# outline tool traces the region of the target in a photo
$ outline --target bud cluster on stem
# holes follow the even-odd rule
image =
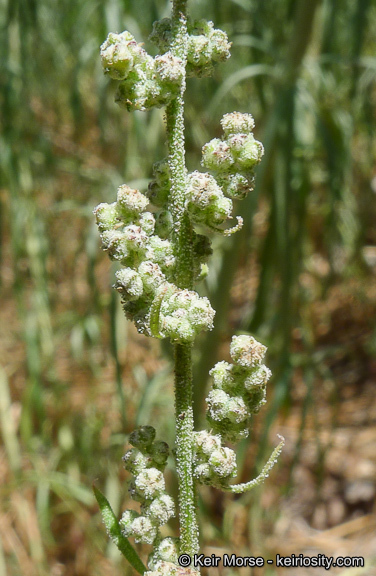
[[[210,429],[194,433],[192,400],[192,344],[200,332],[212,329],[215,313],[208,299],[199,295],[194,288],[207,274],[207,264],[212,251],[208,233],[231,234],[242,227],[242,218],[231,229],[225,225],[233,216],[233,202],[244,198],[254,185],[254,170],[263,156],[263,146],[253,136],[254,120],[250,114],[237,112],[224,115],[221,121],[224,137],[213,139],[202,147],[202,165],[208,172],[195,171],[188,173],[185,162],[184,123],[184,96],[187,76],[204,76],[212,73],[215,65],[229,59],[231,46],[225,32],[215,29],[213,23],[203,20],[192,22],[187,18],[187,0],[173,0],[172,16],[155,23],[150,39],[159,47],[160,54],[152,58],[127,30],[119,34],[110,33],[100,49],[104,72],[118,83],[115,102],[130,111],[165,106],[168,156],[153,165],[153,178],[145,194],[124,184],[118,188],[116,202],[101,203],[94,210],[103,248],[111,259],[119,263],[114,287],[120,294],[126,317],[134,322],[139,332],[151,337],[169,338],[174,346],[176,433],[174,452],[178,482],[179,538],[162,538],[160,529],[175,513],[175,503],[167,493],[163,473],[169,453],[168,444],[155,440],[155,430],[150,426],[141,426],[129,436],[131,447],[123,458],[126,470],[133,475],[128,488],[132,499],[140,503],[140,512],[126,510],[118,524],[106,499],[96,493],[109,532],[120,549],[138,571],[148,576],[195,574],[199,569],[179,567],[179,553],[193,557],[199,550],[198,527],[196,516],[196,485],[201,483],[237,493],[251,489],[267,476],[284,444],[282,440],[259,476],[246,484],[231,484],[237,473],[236,454],[224,442],[235,442],[248,436],[252,416],[258,412],[265,400],[266,384],[272,373],[262,363],[267,348],[248,335],[234,336],[230,348],[233,364],[218,362],[211,371],[214,386],[207,397],[207,418]],[[148,562],[149,571],[145,571],[142,562],[128,542],[128,537],[153,546]]]

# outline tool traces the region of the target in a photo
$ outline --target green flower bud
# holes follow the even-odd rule
[[[252,368],[260,365],[265,355],[267,348],[263,345],[255,340],[252,336],[244,335],[233,336],[230,348],[230,354],[234,362],[240,366]]]
[[[195,170],[193,173],[188,175],[188,184],[186,193],[188,202],[188,207],[189,209],[194,206],[198,211],[202,211],[210,206],[222,197],[222,191],[213,176],[207,173],[201,173]]]
[[[160,20],[153,23],[152,33],[149,35],[149,40],[159,47],[162,52],[166,52],[171,44],[172,36],[172,22],[170,18],[164,18]]]
[[[225,114],[221,120],[221,125],[224,132],[225,138],[233,134],[247,134],[251,133],[255,125],[253,117],[251,114],[242,113],[236,112]]]
[[[195,449],[198,453],[202,453],[208,457],[213,451],[221,448],[221,437],[218,435],[214,435],[210,434],[207,430],[201,430],[203,431],[196,432],[194,442]]]
[[[156,556],[161,560],[167,562],[171,562],[178,565],[178,558],[180,554],[180,542],[178,538],[167,537],[161,540],[156,549]]]
[[[238,423],[244,422],[248,419],[250,415],[248,411],[247,407],[243,399],[243,398],[237,396],[230,399],[227,405],[227,412],[226,416],[231,422]]]
[[[155,219],[152,213],[148,212],[143,212],[139,218],[139,224],[144,233],[149,236],[153,235],[155,228]]]
[[[146,468],[150,466],[151,462],[151,457],[141,453],[137,448],[132,448],[126,452],[122,459],[124,463],[124,468],[128,471],[135,475],[136,475]]]
[[[146,426],[141,426],[135,430],[130,434],[129,439],[130,444],[137,448],[141,450],[149,450],[151,446],[154,441],[156,433],[155,429],[151,426],[145,425]]]
[[[167,100],[163,96],[161,87],[151,73],[147,74],[143,73],[139,70],[132,76],[133,72],[127,79],[119,84],[115,97],[115,102],[129,111],[139,110],[142,111],[152,107],[160,107],[166,104]]]
[[[263,145],[259,141],[255,140],[253,134],[249,134],[244,141],[244,144],[240,151],[240,152],[236,159],[236,167],[242,171],[246,171],[251,169],[260,162],[264,152]],[[235,139],[235,136],[231,137]]]
[[[151,455],[155,463],[159,466],[164,467],[166,464],[169,454],[169,447],[167,443],[162,441],[158,441],[153,443],[151,451]]]
[[[223,447],[219,450],[214,450],[209,459],[209,465],[215,474],[221,478],[231,478],[237,475],[237,471],[236,456],[234,451],[226,447]]]
[[[163,185],[163,186],[156,181],[154,180],[149,183],[148,188],[146,194],[152,204],[159,207],[163,207],[167,202],[170,190],[169,184]],[[164,237],[163,233],[161,236]]]
[[[244,147],[247,142],[248,135],[244,134],[236,134],[229,136],[226,140],[226,141],[229,147],[234,158],[237,158],[244,148]],[[252,137],[253,139],[253,134]]]
[[[120,34],[116,34],[110,33],[101,47],[101,54],[102,64],[105,73],[115,80],[121,80],[125,79],[133,67],[134,63],[133,50],[131,49],[138,46],[134,38],[129,32],[126,31]]]
[[[203,35],[190,35],[188,39],[187,60],[194,68],[207,66],[210,64],[212,68],[210,60],[211,54],[211,48],[209,38]]]
[[[109,230],[101,233],[102,249],[108,252],[110,259],[115,260],[123,260],[128,257],[130,252],[128,244],[124,235],[122,231],[116,230]]]
[[[219,182],[225,195],[233,199],[238,200],[244,199],[250,191],[252,191],[254,187],[254,176],[249,175],[245,176],[238,174],[233,175],[225,176],[220,179]]]
[[[197,480],[200,483],[209,485],[213,485],[213,477],[211,468],[208,463],[203,463],[196,465],[194,468],[194,476]]]
[[[155,468],[149,468],[140,472],[135,478],[134,485],[137,495],[146,499],[146,500],[150,500],[155,498],[159,496],[165,489],[165,481],[163,475],[161,471]]]
[[[137,300],[142,296],[143,292],[143,283],[141,278],[139,274],[135,271],[130,268],[123,268],[115,273],[117,280],[114,286],[119,293],[121,294],[123,299],[127,301]]]
[[[234,162],[231,152],[230,148],[227,143],[221,140],[216,138],[217,139],[212,139],[209,143],[205,144],[202,149],[202,165],[207,168],[221,172],[225,172],[229,170]]]
[[[167,210],[163,210],[157,215],[156,226],[156,232],[159,237],[163,239],[167,239],[171,235],[173,223],[172,216],[171,212]]]
[[[170,270],[174,267],[175,263],[175,258],[172,246],[169,240],[165,240],[156,235],[150,237],[146,254],[146,258],[158,264],[163,272]]]
[[[139,190],[130,188],[130,187],[124,184],[118,188],[117,195],[117,211],[118,217],[122,219],[127,223],[133,219],[133,220],[143,212],[148,204],[148,200]]]
[[[208,215],[206,223],[212,226],[216,226],[221,224],[227,219],[231,217],[233,204],[231,200],[222,196],[213,205],[208,208],[207,213]]]
[[[270,378],[272,374],[270,369],[265,366],[266,365],[261,364],[261,365],[252,370],[252,372],[248,375],[244,381],[244,385],[247,390],[251,390],[253,387],[257,387],[264,386]]]
[[[208,405],[208,410],[211,418],[214,420],[220,421],[227,417],[228,408],[227,408],[230,398],[228,394],[222,390],[218,389],[210,391],[208,396],[206,400]]]
[[[184,69],[182,59],[173,56],[171,52],[166,52],[165,54],[155,57],[155,73],[159,82],[164,86],[173,91],[178,91],[184,75]]]
[[[157,536],[158,531],[156,526],[152,522],[152,520],[148,517],[143,516],[139,516],[134,519],[131,526],[132,532],[135,538],[135,542],[138,543],[152,544]]]
[[[226,33],[222,30],[216,29],[210,34],[211,56],[214,62],[223,62],[227,60],[230,56],[230,50],[232,43],[228,42],[228,38]]]
[[[224,361],[220,361],[210,370],[209,374],[213,377],[214,384],[214,388],[222,389],[228,392],[236,385],[233,374],[232,369],[232,365]]]
[[[253,414],[257,414],[260,410],[262,406],[266,403],[266,386],[262,387],[254,387],[248,391],[245,397],[249,411],[249,412]]]
[[[112,203],[113,204],[101,203],[95,208],[93,212],[96,218],[96,222],[101,233],[111,230],[115,227],[118,222],[117,217],[116,206],[116,202]]]
[[[167,297],[162,301],[160,311],[161,332],[170,337],[172,341],[188,342],[192,342],[197,334],[202,330],[212,330],[215,311],[212,308],[209,301],[206,297],[200,298],[196,292],[185,290],[177,290],[171,295]]]
[[[149,260],[146,260],[139,265],[138,272],[143,284],[143,288],[146,294],[153,298],[158,287],[162,285],[166,280],[165,275],[163,274],[159,265]]]
[[[119,522],[122,532],[125,537],[128,537],[133,535],[133,530],[132,525],[134,520],[139,517],[139,515],[136,511],[132,510],[126,510],[123,514]]]
[[[154,499],[148,508],[147,514],[152,520],[155,525],[160,526],[166,524],[170,518],[174,517],[175,513],[175,506],[174,502],[172,498],[166,494],[162,494],[159,498]]]

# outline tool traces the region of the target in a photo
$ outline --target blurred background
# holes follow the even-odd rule
[[[186,100],[187,160],[189,170],[198,169],[202,144],[221,134],[219,119],[232,110],[254,114],[256,137],[264,143],[266,153],[258,171],[256,190],[236,208],[246,221],[242,232],[227,240],[215,239],[209,277],[200,292],[209,296],[217,312],[215,330],[197,342],[195,372],[197,426],[202,418],[209,370],[219,358],[229,360],[229,344],[232,334],[247,331],[269,346],[267,363],[273,370],[266,406],[255,420],[251,438],[239,446],[239,476],[245,482],[258,472],[282,433],[287,442],[279,463],[263,487],[241,497],[230,497],[209,488],[202,489],[199,503],[204,553],[232,553],[275,558],[275,554],[365,556],[366,568],[332,570],[333,575],[376,575],[376,257],[375,152],[376,59],[375,50],[376,4],[374,0],[189,0],[192,17],[209,19],[227,32],[233,44],[230,62],[218,67],[213,78],[189,79]],[[171,351],[167,345],[138,335],[122,314],[118,295],[111,289],[115,270],[100,248],[92,211],[99,202],[115,200],[117,186],[123,183],[146,190],[154,162],[166,156],[163,110],[129,114],[114,105],[114,85],[102,73],[98,51],[108,32],[128,29],[155,55],[148,38],[154,20],[169,15],[170,1],[158,0],[3,0],[0,7],[0,285],[1,295],[0,324],[0,576],[78,576],[131,575],[131,571],[108,540],[90,487],[93,481],[106,493],[118,515],[129,501],[121,460],[129,432],[138,424],[152,423],[172,446],[174,438]],[[283,572],[270,568],[212,571],[211,575],[275,576]],[[291,576],[327,573],[316,569],[289,569]],[[170,471],[171,491],[176,483]]]

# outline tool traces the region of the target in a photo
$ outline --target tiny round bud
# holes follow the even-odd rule
[[[172,34],[172,22],[170,18],[165,18],[154,22],[153,25],[152,32],[149,37],[149,40],[155,44],[163,51],[167,51],[171,44]]]
[[[252,134],[249,134],[246,138],[238,156],[236,160],[236,165],[240,170],[244,171],[252,169],[255,165],[259,163],[264,153],[264,149],[262,144],[259,141],[255,140]]]
[[[247,335],[242,335],[238,336],[233,336],[230,348],[230,354],[234,362],[240,366],[253,368],[260,365],[265,355],[267,348],[252,337]]]
[[[127,221],[143,212],[148,204],[148,200],[139,190],[130,188],[130,187],[124,184],[118,188],[117,195],[117,208],[118,216],[125,219]]]
[[[113,229],[118,222],[117,217],[116,206],[116,202],[112,203],[113,204],[101,203],[95,208],[93,212],[96,218],[96,222],[98,226],[100,232],[107,231]]]
[[[122,459],[124,463],[124,468],[128,471],[135,475],[136,475],[149,466],[151,461],[151,458],[143,454],[136,448],[132,448],[126,452]]]
[[[247,407],[244,401],[241,397],[236,396],[231,398],[228,403],[227,408],[227,412],[226,416],[230,421],[235,423],[239,423],[243,422],[248,419],[250,415],[247,409]]]
[[[135,487],[138,495],[150,500],[160,495],[165,489],[165,481],[162,472],[155,468],[149,468],[142,471],[136,476],[135,481]]]
[[[195,477],[200,483],[205,484],[212,484],[212,472],[211,468],[208,463],[203,463],[196,465],[194,468],[194,475]]]
[[[225,220],[231,217],[232,209],[233,205],[231,199],[221,196],[213,205],[208,208],[207,213],[208,214],[207,223],[214,226],[222,224]]]
[[[123,535],[127,537],[132,536],[133,534],[132,524],[135,519],[139,517],[139,515],[136,511],[132,510],[126,510],[123,514],[119,522]]]
[[[101,54],[102,64],[105,73],[115,80],[121,80],[125,79],[131,70],[134,64],[134,60],[132,52],[132,46],[137,46],[137,43],[134,38],[130,33],[126,31],[120,34],[116,34],[110,33],[101,47]]]
[[[222,389],[228,392],[236,385],[232,371],[233,367],[232,365],[224,361],[219,361],[221,362],[216,363],[214,367],[210,370],[209,374],[213,377],[214,384],[214,388]]]
[[[254,127],[255,123],[252,115],[245,113],[234,112],[232,113],[225,114],[221,120],[221,125],[225,135],[227,137],[232,134],[238,134],[240,133],[247,134],[251,133]]]
[[[209,459],[209,464],[215,473],[221,478],[227,478],[236,476],[237,471],[236,456],[234,451],[229,448],[225,447],[218,450],[214,451],[211,455]]]
[[[153,459],[154,462],[159,466],[165,466],[166,463],[169,455],[169,447],[167,443],[162,441],[158,441],[153,443],[151,451],[151,455]]]
[[[129,255],[130,251],[128,243],[125,238],[124,233],[119,230],[108,230],[101,233],[101,238],[103,250],[108,251],[110,259],[115,260],[125,260]]]
[[[171,52],[166,52],[165,54],[155,57],[155,72],[160,82],[167,86],[171,89],[172,88],[178,89],[184,75],[184,69],[182,60],[180,58],[173,56]]]
[[[203,146],[202,151],[202,165],[209,169],[216,170],[221,172],[225,172],[231,167],[234,162],[232,157],[230,148],[227,143],[221,140],[217,139],[213,139],[208,143]]]
[[[223,62],[227,60],[230,56],[230,52],[231,44],[228,40],[227,34],[223,30],[216,29],[210,34],[211,56],[214,62]]]
[[[162,560],[168,562],[172,562],[176,564],[178,563],[178,559],[180,550],[180,542],[178,538],[167,537],[162,539],[156,549],[156,555]]]
[[[221,437],[218,435],[214,435],[210,434],[207,430],[203,430],[195,433],[195,439],[194,443],[197,451],[209,456],[213,451],[221,448]]]
[[[163,239],[168,238],[171,234],[173,223],[172,215],[170,211],[166,210],[162,210],[157,216],[156,223],[156,232],[159,237]]]
[[[145,212],[140,215],[139,222],[141,229],[149,236],[150,236],[154,233],[155,225],[155,219],[152,213],[148,212]]]
[[[172,246],[170,241],[161,239],[158,235],[152,235],[149,240],[148,249],[146,253],[146,258],[155,262],[161,267],[162,271],[165,271],[172,268],[175,264],[175,258]]]
[[[129,441],[133,446],[142,450],[149,449],[153,442],[155,438],[156,433],[155,429],[151,426],[144,425],[146,426],[141,426],[132,432],[129,437]]]
[[[249,192],[253,190],[254,184],[254,177],[248,175],[248,177],[243,176],[240,174],[235,174],[233,175],[222,177],[219,183],[222,186],[223,192],[225,195],[233,199],[240,200],[245,198]]]
[[[172,498],[166,494],[164,494],[158,498],[154,499],[148,508],[148,514],[156,525],[160,526],[166,524],[170,518],[172,518],[175,514],[175,506],[174,502]]]
[[[145,293],[153,296],[158,288],[162,284],[167,280],[161,269],[159,265],[149,260],[145,260],[145,261],[141,263],[138,269],[138,272],[142,281]]]
[[[246,378],[244,381],[244,385],[246,389],[250,390],[254,387],[264,386],[270,378],[272,374],[270,369],[266,367],[266,366],[262,364],[254,369]]]
[[[216,389],[210,391],[208,396],[206,400],[208,405],[208,410],[210,415],[213,420],[220,421],[227,417],[227,408],[230,397],[227,393],[220,389]]]
[[[134,519],[131,526],[132,532],[135,537],[136,543],[140,543],[153,544],[158,532],[157,528],[149,517],[139,516]]]
[[[116,289],[122,296],[125,300],[130,301],[137,300],[142,296],[143,290],[143,284],[140,275],[135,271],[130,268],[123,268],[115,273],[116,278],[117,280],[114,286]]]

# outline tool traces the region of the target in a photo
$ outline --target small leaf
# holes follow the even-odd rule
[[[234,485],[230,485],[223,489],[230,492],[239,494],[250,491],[253,488],[261,484],[268,476],[270,471],[276,463],[278,458],[282,451],[283,447],[285,443],[285,440],[282,436],[278,435],[281,441],[278,445],[273,451],[269,459],[263,468],[260,474],[254,479],[246,483],[238,484]]]
[[[118,521],[108,501],[102,492],[93,485],[93,491],[101,511],[103,520],[108,534],[123,555],[139,574],[143,574],[147,570],[135,550],[129,542],[123,535]]]

